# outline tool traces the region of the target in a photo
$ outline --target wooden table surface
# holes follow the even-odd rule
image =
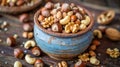
[[[17,16],[18,18],[18,15],[13,16],[15,15],[1,14],[0,12],[1,17],[0,15],[0,21],[5,21],[9,22],[8,31],[5,32],[5,31],[0,32],[0,39],[4,40],[1,42],[0,43],[0,67],[13,67],[14,62],[17,60],[21,61],[24,67],[33,67],[33,65],[31,65],[27,63],[26,63],[24,59],[18,59],[13,56],[13,52],[14,48],[20,48],[33,56],[34,55],[32,55],[30,50],[27,50],[21,46],[24,44],[22,43],[28,40],[26,38],[25,40],[22,36],[23,29],[22,28],[22,23],[21,23],[17,20],[19,19],[15,17]],[[113,59],[108,56],[105,52],[107,48],[115,48],[115,47],[119,49],[120,49],[120,41],[112,41],[108,39],[104,34],[102,39],[100,39],[101,45],[99,46],[95,52],[96,52],[97,56],[97,57],[101,62],[99,66],[95,66],[90,64],[88,61],[87,66],[88,67],[120,67],[120,57],[116,59]],[[39,57],[37,57],[35,58],[40,58],[44,61],[45,65],[45,67],[50,67],[48,66],[53,65],[55,66],[59,61],[49,58],[46,54],[42,53],[43,54]],[[14,34],[18,34],[19,38],[17,39],[17,43],[15,47],[10,47],[6,46],[6,42],[5,42],[7,37],[9,36],[13,36]],[[120,31],[120,15],[118,14],[116,14],[116,16],[114,20],[108,25],[107,26],[117,27]],[[84,5],[81,6],[83,6],[93,13],[93,14],[95,21],[95,22],[97,26],[96,20],[96,16],[103,10],[98,10],[88,7],[87,7]],[[78,60],[77,59],[76,57],[75,59],[67,61],[69,66],[69,67],[73,67],[74,63]],[[73,2],[77,4],[81,5],[81,2],[80,4],[78,0],[59,0],[62,2]],[[31,17],[31,21],[33,22],[33,16],[37,9],[36,10],[28,12],[29,13]],[[45,4],[43,4],[38,7],[39,8],[43,5]],[[53,1],[58,2],[58,0],[55,0]]]

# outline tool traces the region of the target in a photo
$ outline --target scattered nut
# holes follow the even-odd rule
[[[112,28],[107,28],[105,31],[106,34],[109,39],[116,41],[120,41],[120,31],[116,30],[118,29]]]
[[[14,50],[14,56],[17,58],[22,58],[24,55],[23,51],[21,49],[17,48],[15,49]]]
[[[40,56],[41,52],[39,48],[40,47],[36,47],[32,48],[32,54],[36,56]]]
[[[33,30],[32,25],[28,23],[24,23],[23,26],[24,31],[25,31],[29,32]]]
[[[76,21],[77,18],[76,15],[72,15],[71,18],[72,23],[73,22]]]
[[[33,32],[29,32],[27,37],[29,38],[27,39],[32,39],[34,35]]]
[[[16,34],[15,33],[13,37],[16,39],[18,38],[18,35]]]
[[[113,19],[115,16],[115,11],[111,10],[109,10],[104,12],[103,12],[98,16],[97,21],[99,24],[105,24],[103,25],[108,24],[113,20]]]
[[[66,61],[62,61],[58,63],[58,67],[68,67],[68,66]]]
[[[96,53],[93,51],[89,51],[89,55],[92,56],[96,56]]]
[[[53,3],[49,2],[47,2],[45,6],[45,8],[49,9],[53,8],[54,4],[53,6]]]
[[[86,62],[90,60],[89,57],[89,53],[84,53],[80,55],[79,54],[78,58],[81,59],[81,60]]]
[[[99,46],[101,44],[99,40],[93,40],[92,43],[94,45]]]
[[[97,36],[100,40],[102,37],[102,32],[100,30],[96,29],[93,31],[94,36]]]
[[[91,45],[90,48],[90,50],[94,50],[92,51],[96,50],[96,45]]]
[[[99,65],[100,63],[100,61],[94,56],[93,55],[90,59],[90,63],[95,65]]]
[[[13,37],[8,37],[6,40],[7,45],[10,46],[15,46],[16,42],[16,39]]]
[[[34,64],[34,67],[44,67],[44,64],[42,60],[41,59],[37,59]]]
[[[32,58],[28,53],[25,57],[25,61],[30,64],[34,64],[36,60],[36,58]]]
[[[83,61],[79,59],[78,62],[75,63],[74,67],[86,67],[86,65],[82,62]]]
[[[24,48],[29,49],[31,47],[35,47],[36,45],[35,41],[33,40],[29,40],[25,42],[24,47]]]
[[[28,38],[28,32],[23,32],[22,35],[23,38]]]
[[[25,13],[23,15],[22,13],[19,17],[20,22],[27,22],[29,19],[29,15]]]
[[[15,61],[14,66],[15,67],[22,67],[22,63],[19,61]]]

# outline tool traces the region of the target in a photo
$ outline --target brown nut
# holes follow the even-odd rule
[[[70,10],[70,5],[67,3],[63,3],[61,9],[61,11],[65,11],[66,12]]]
[[[40,22],[44,20],[44,16],[40,15],[39,14],[38,21]]]
[[[62,18],[62,14],[59,10],[56,15],[57,18],[60,19]]]
[[[83,19],[82,15],[78,12],[75,14],[79,20],[82,20]]]
[[[93,40],[92,43],[94,45],[99,46],[101,44],[99,40]]]
[[[83,61],[79,59],[79,61],[75,63],[74,67],[86,67],[85,63],[81,62]]]
[[[20,6],[24,4],[26,2],[23,0],[18,0],[16,3],[17,6]]]
[[[90,50],[94,50],[92,51],[96,50],[96,45],[91,45],[90,48]]]
[[[89,55],[92,56],[96,56],[96,53],[93,51],[89,51]]]
[[[29,38],[27,39],[32,39],[34,35],[33,32],[29,32],[27,37]]]
[[[28,38],[28,32],[23,32],[22,35],[23,38]]]
[[[49,17],[50,15],[50,14],[49,10],[45,9],[46,10],[42,10],[41,13],[44,17]]]
[[[79,19],[78,18],[75,22],[75,23],[80,25],[81,23]]]
[[[14,49],[14,56],[17,58],[21,58],[19,59],[23,58],[24,54],[22,50],[18,48]]]
[[[25,13],[23,15],[22,13],[19,17],[20,22],[27,22],[29,19],[29,15]]]
[[[36,47],[32,48],[32,54],[36,56],[40,56],[41,52],[39,48],[40,47]]]
[[[16,39],[12,36],[13,37],[8,37],[6,41],[7,45],[10,46],[15,46],[16,42]]]
[[[109,39],[116,41],[120,41],[120,33],[117,29],[113,28],[107,28],[105,31],[105,33]]]
[[[2,0],[0,5],[3,6],[4,6],[8,3],[7,2],[6,0]]]
[[[28,31],[27,32],[34,30],[33,29],[32,25],[28,23],[24,23],[23,26],[24,31]]]
[[[41,59],[37,59],[34,64],[34,67],[44,67],[44,64],[42,60]]]
[[[71,16],[71,20],[72,22],[76,21],[77,17],[74,15]]]
[[[54,5],[53,3],[49,2],[47,2],[45,6],[45,8],[50,9],[52,9]]]
[[[58,23],[54,23],[51,27],[53,32],[62,32],[62,25]]]

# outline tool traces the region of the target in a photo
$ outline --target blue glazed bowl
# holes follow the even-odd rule
[[[52,58],[59,60],[64,60],[71,59],[77,56],[81,53],[87,49],[91,42],[93,38],[92,30],[94,22],[93,23],[93,18],[91,14],[88,10],[85,9],[85,10],[90,17],[91,21],[88,27],[84,30],[74,34],[73,33],[69,34],[61,33],[57,33],[50,31],[47,30],[42,27],[39,22],[38,19],[37,19],[40,13],[40,10],[37,11],[34,16],[34,24],[35,22],[34,29],[34,34],[35,40],[37,44],[41,49],[44,52]]]

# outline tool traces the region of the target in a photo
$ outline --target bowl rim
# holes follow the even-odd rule
[[[15,6],[11,7],[5,6],[0,6],[0,12],[4,13],[15,14],[25,12],[31,10],[35,8],[39,5],[41,4],[42,0],[37,0],[32,4],[34,5],[28,6],[24,5],[22,6]]]
[[[91,18],[89,26],[84,30],[81,31],[76,33],[68,33],[70,34],[64,33],[60,33],[49,31],[42,27],[43,26],[39,23],[38,18],[38,17],[40,13],[40,8],[34,15],[34,24],[42,31],[50,35],[60,37],[73,37],[81,35],[87,32],[93,27],[94,21],[93,17],[91,12],[90,12],[86,9],[78,5],[79,7],[83,8],[88,15],[89,17],[90,15],[90,20]]]

